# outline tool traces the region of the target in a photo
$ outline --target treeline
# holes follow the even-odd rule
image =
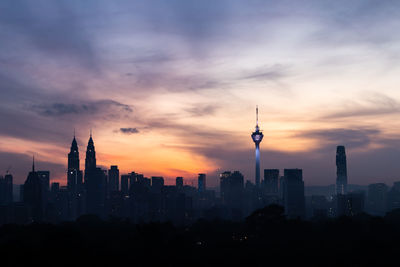
[[[285,218],[283,208],[275,205],[266,207],[256,211],[243,222],[215,221],[201,220],[188,227],[177,227],[169,223],[132,224],[128,221],[115,219],[103,221],[94,216],[87,215],[79,218],[76,222],[56,224],[5,225],[0,228],[0,266],[155,266],[286,266],[290,265],[327,266],[398,266],[400,261],[400,210],[395,210],[382,217],[374,217],[364,214],[352,217],[311,221],[289,220]]]

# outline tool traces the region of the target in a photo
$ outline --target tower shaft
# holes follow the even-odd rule
[[[256,143],[255,148],[256,146],[255,153],[256,162],[255,171],[255,182],[257,187],[261,186],[260,185],[260,156],[259,143]]]

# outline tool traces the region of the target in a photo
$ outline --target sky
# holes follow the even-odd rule
[[[67,157],[75,129],[82,167],[90,130],[92,128],[98,163],[103,169],[118,164],[121,174],[133,171],[149,176],[164,176],[167,183],[173,183],[176,176],[183,176],[188,184],[194,183],[198,173],[206,173],[208,186],[218,185],[218,173],[227,170],[240,170],[248,180],[254,181],[254,145],[250,136],[255,126],[255,106],[259,105],[259,121],[265,137],[261,144],[261,168],[302,168],[305,185],[326,185],[336,183],[335,153],[337,145],[346,145],[349,183],[364,184],[383,182],[389,184],[400,179],[400,94],[398,87],[400,82],[400,1],[341,0],[333,1],[177,0],[117,1],[95,0],[22,1],[2,0],[0,6],[0,175],[10,167],[16,183],[23,183],[31,167],[33,154],[36,159],[36,169],[51,171],[51,180],[66,184]]]

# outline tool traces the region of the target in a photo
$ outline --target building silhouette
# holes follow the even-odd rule
[[[69,191],[72,192],[76,192],[81,190],[82,188],[83,178],[83,174],[81,170],[80,171],[80,166],[79,151],[76,139],[74,134],[73,140],[71,144],[70,151],[68,155],[68,160],[67,181],[67,186]]]
[[[258,189],[260,186],[260,150],[259,146],[263,138],[263,134],[259,127],[258,122],[258,105],[256,108],[256,125],[255,130],[252,134],[251,136],[253,141],[255,144],[255,158],[256,162],[255,171],[255,184]]]
[[[387,198],[388,188],[386,184],[382,183],[375,183],[368,186],[368,190],[366,210],[369,214],[377,216],[384,216],[387,211]]]
[[[120,190],[119,189],[119,171],[118,166],[114,166],[116,165],[113,166],[112,165],[108,171],[108,190],[111,192]]]
[[[302,173],[302,169],[285,169],[284,172],[283,185],[282,183],[283,189],[283,201],[286,214],[288,218],[305,218],[305,206],[304,189],[304,185]]]
[[[264,190],[266,194],[277,195],[278,193],[279,173],[279,169],[265,169],[264,172],[264,183],[263,181]]]
[[[91,133],[90,136],[87,147],[85,163],[85,185],[86,191],[87,213],[92,214],[98,215],[99,217],[103,217],[105,212],[106,184],[106,176],[103,170],[102,170],[96,166],[96,156],[93,138]]]
[[[23,201],[26,206],[28,210],[28,217],[30,221],[39,222],[43,220],[43,210],[44,212],[43,196],[42,192],[43,188],[42,182],[39,177],[35,169],[35,164],[33,158],[32,171],[28,175],[26,180],[23,186]]]
[[[123,194],[124,195],[128,195],[129,191],[129,185],[130,175],[128,174],[123,174],[125,175],[121,175],[121,191]]]
[[[13,201],[13,176],[7,171],[6,176],[5,174],[4,178],[0,176],[0,205],[7,205],[12,203]]]
[[[347,162],[346,158],[345,147],[343,146],[337,146],[336,159],[337,174],[336,185],[336,192],[339,196],[339,194],[343,195],[347,194]]]
[[[178,189],[182,189],[183,187],[183,177],[176,177],[176,186]]]
[[[206,174],[201,173],[199,174],[198,175],[198,192],[201,193],[205,193],[206,189]]]

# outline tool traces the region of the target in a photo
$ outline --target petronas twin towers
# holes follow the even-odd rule
[[[97,168],[96,161],[96,154],[92,135],[90,132],[90,137],[88,143],[86,153],[84,176],[82,170],[80,170],[80,163],[78,145],[75,136],[74,137],[71,146],[70,152],[68,155],[68,167],[67,184],[69,191],[76,196],[77,203],[72,205],[76,211],[75,213],[78,215],[86,212],[87,213],[95,214],[100,216],[104,215],[106,187],[106,178],[103,171],[99,168]]]

